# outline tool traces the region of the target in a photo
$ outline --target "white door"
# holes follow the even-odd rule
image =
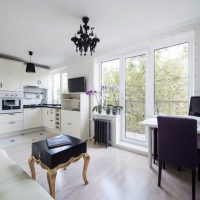
[[[68,134],[74,137],[76,137],[80,138],[80,112],[73,111],[69,111],[63,110],[61,112],[61,129],[64,134]]]
[[[2,87],[0,88],[1,90],[12,91],[22,91],[22,70],[23,64],[22,62],[12,61],[4,59],[1,60],[2,69],[2,73],[3,77],[2,80]]]
[[[27,129],[39,127],[41,126],[41,109],[39,108],[27,108],[29,109],[24,109],[24,129]]]
[[[47,88],[48,90],[49,86],[49,70],[47,69],[36,67],[37,81],[38,87],[43,88]]]
[[[55,128],[55,109],[47,108],[43,108],[42,115],[43,122],[43,126],[54,130]]]

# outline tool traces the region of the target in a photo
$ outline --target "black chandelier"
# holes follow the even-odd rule
[[[95,48],[97,44],[97,42],[100,42],[100,39],[96,37],[96,35],[94,36],[93,30],[94,28],[92,26],[91,31],[89,34],[88,31],[90,30],[90,26],[87,25],[89,20],[89,18],[87,17],[83,17],[82,20],[84,25],[82,27],[80,24],[80,28],[77,32],[74,37],[71,38],[71,42],[72,40],[76,46],[76,52],[78,52],[79,50],[81,57],[83,52],[84,52],[84,56],[86,56],[86,51],[87,53],[89,47],[91,55],[95,52]]]

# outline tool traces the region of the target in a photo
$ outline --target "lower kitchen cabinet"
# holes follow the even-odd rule
[[[56,124],[55,121],[56,117],[55,116],[56,109],[50,108],[42,108],[42,120],[43,118],[42,123],[43,126],[53,130],[56,128],[55,125]]]
[[[80,111],[73,111],[65,110],[61,110],[61,131],[63,134],[67,134],[72,136],[75,137],[85,140],[87,140],[89,136],[88,123],[88,119],[84,120],[80,118],[82,118],[81,113]]]
[[[7,133],[7,132],[11,132],[18,131],[23,129],[23,113],[12,113],[8,114],[1,114],[0,117],[0,134]]]
[[[24,109],[24,129],[29,129],[38,127],[42,126],[42,122],[41,124],[42,121],[41,108],[28,108]]]

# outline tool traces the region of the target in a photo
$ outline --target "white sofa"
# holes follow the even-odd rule
[[[49,193],[42,188],[36,181],[32,180],[30,176],[21,168],[13,161],[10,159],[5,151],[0,149],[0,200],[53,200],[53,199],[49,194]]]

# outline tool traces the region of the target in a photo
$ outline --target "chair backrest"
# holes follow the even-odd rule
[[[197,158],[197,121],[193,119],[177,117],[159,116],[157,117],[158,123],[158,155],[160,160],[172,163],[189,168],[190,169],[194,169],[196,168],[198,163]]]

